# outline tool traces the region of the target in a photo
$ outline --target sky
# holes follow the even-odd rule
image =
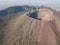
[[[39,5],[37,6],[44,5],[49,6],[57,8],[60,8],[60,0],[0,0],[0,9],[3,9],[11,6],[15,6],[28,5],[32,5],[36,6]]]

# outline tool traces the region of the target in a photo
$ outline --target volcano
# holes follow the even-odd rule
[[[8,22],[8,25],[5,26],[0,33],[2,36],[0,37],[1,41],[0,45],[1,44],[2,45],[60,45],[60,16],[56,14],[54,14],[56,13],[51,10],[47,8],[43,8],[43,9],[36,10],[27,12],[22,14],[18,14],[20,15],[16,14],[19,16],[17,16],[13,19]]]

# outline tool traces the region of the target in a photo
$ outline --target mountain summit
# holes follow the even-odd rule
[[[10,19],[12,18],[9,16],[10,18],[7,18],[7,21],[6,19],[6,17],[3,23],[4,24],[6,25],[1,25],[1,22],[0,24],[1,28],[0,26],[0,45],[59,45],[60,43],[60,13],[57,11],[53,10],[49,8],[45,8],[47,7],[43,8],[40,8],[35,10],[31,10],[21,13],[13,14],[11,14],[16,16],[11,16],[15,18]]]

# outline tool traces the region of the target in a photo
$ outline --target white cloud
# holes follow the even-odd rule
[[[60,0],[0,0],[0,9],[10,6],[15,5],[27,5],[25,4],[30,5],[42,5],[40,4],[46,5],[50,5],[57,6],[57,8],[60,4]]]

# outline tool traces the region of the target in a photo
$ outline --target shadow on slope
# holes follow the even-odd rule
[[[40,20],[42,19],[38,18],[38,16],[37,11],[35,11],[33,12],[30,13],[30,12],[26,15],[28,16],[35,19]]]

